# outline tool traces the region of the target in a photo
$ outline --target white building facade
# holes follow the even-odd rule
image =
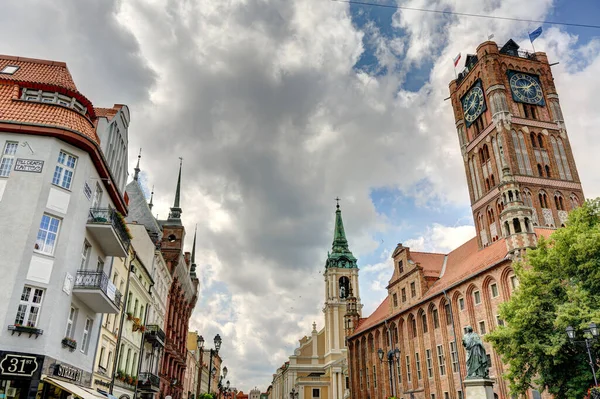
[[[102,313],[117,314],[122,306],[122,294],[109,278],[114,257],[125,257],[131,242],[123,217],[128,211],[123,197],[125,178],[119,176],[126,170],[129,112],[126,106],[114,106],[121,122],[121,131],[110,136],[104,129],[111,126],[110,122],[100,123],[104,109],[96,109],[77,89],[65,64],[57,62],[0,56],[0,231],[0,236],[6,237],[0,245],[0,269],[4,275],[0,282],[0,318],[6,327],[0,330],[0,387],[5,395],[32,398],[36,396],[39,381],[43,382],[44,397],[59,396],[63,391],[83,390],[93,396],[90,388],[97,342],[100,334]],[[109,148],[116,153],[109,165],[106,152]],[[11,365],[20,365],[15,371]]]

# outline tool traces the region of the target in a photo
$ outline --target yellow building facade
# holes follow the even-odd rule
[[[345,233],[339,203],[336,209],[336,215],[332,251],[328,253],[324,275],[324,327],[317,331],[317,324],[313,323],[311,334],[299,340],[299,346],[284,364],[274,373],[269,399],[343,399],[349,397],[347,358],[347,351],[345,339],[346,322],[345,318],[348,298],[352,297],[356,302],[359,315],[361,310],[358,277],[357,261],[349,249]]]

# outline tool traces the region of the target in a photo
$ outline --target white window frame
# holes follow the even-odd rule
[[[65,334],[65,337],[72,338],[73,338],[74,334],[74,327],[77,313],[77,309],[75,307],[71,306],[69,310],[69,313],[67,318],[67,322]]]
[[[87,351],[89,344],[89,338],[90,336],[93,323],[92,319],[88,317],[85,322],[84,325],[82,334],[81,347],[81,352],[83,353],[87,353]]]
[[[80,270],[87,270],[88,265],[92,247],[90,243],[89,243],[87,239],[84,239],[84,240],[81,257],[81,262],[79,271]]]
[[[450,343],[451,359],[453,372],[455,373],[459,371],[459,367],[458,358],[457,352],[456,341],[451,341]]]
[[[494,298],[495,298],[499,296],[499,292],[497,283],[493,283],[490,285],[490,289],[491,297]]]
[[[41,311],[41,307],[43,303],[43,299],[45,292],[45,290],[41,288],[33,286],[25,285],[23,289],[15,318],[15,325],[19,325],[31,327],[37,327]]]
[[[16,157],[16,152],[18,148],[18,141],[6,141],[0,160],[0,177],[9,177],[11,171]]]
[[[446,375],[446,368],[445,363],[443,346],[441,345],[437,345],[437,352],[439,367],[440,372],[440,376],[442,376]]]
[[[474,305],[480,305],[482,301],[481,300],[481,294],[479,290],[475,290],[474,292],[473,290],[473,297]]]
[[[65,151],[61,150],[57,159],[57,165],[56,165],[52,180],[52,184],[63,188],[67,190],[70,190],[73,182],[75,170],[77,166],[78,158],[75,156]]]
[[[62,220],[51,215],[47,214],[43,214],[38,231],[35,244],[34,251],[35,252],[52,256],[54,254]],[[43,228],[45,220],[47,220],[47,226]],[[56,220],[56,224],[55,231],[53,225]],[[50,236],[54,240],[49,241]]]
[[[426,362],[427,366],[428,376],[429,379],[433,378],[433,365],[432,361],[431,350],[430,349],[426,349]]]

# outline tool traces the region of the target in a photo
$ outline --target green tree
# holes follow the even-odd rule
[[[570,325],[579,331],[588,327],[590,322],[600,323],[600,199],[588,201],[581,207],[571,212],[566,226],[554,232],[548,240],[540,238],[537,249],[529,250],[523,262],[515,262],[513,266],[520,283],[518,288],[509,301],[500,306],[500,317],[507,323],[486,336],[508,366],[504,376],[509,380],[511,393],[522,394],[529,388],[545,389],[559,398],[582,398],[593,383],[593,379],[586,349],[569,342],[565,330]],[[596,343],[593,349],[596,354],[600,346]]]

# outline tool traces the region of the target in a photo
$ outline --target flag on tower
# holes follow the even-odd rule
[[[533,31],[534,32],[529,33],[530,42],[533,43],[533,41],[539,37],[542,33],[542,28],[540,25],[540,27]]]
[[[460,53],[453,59],[454,65],[454,67],[456,67],[461,57],[461,53]]]

